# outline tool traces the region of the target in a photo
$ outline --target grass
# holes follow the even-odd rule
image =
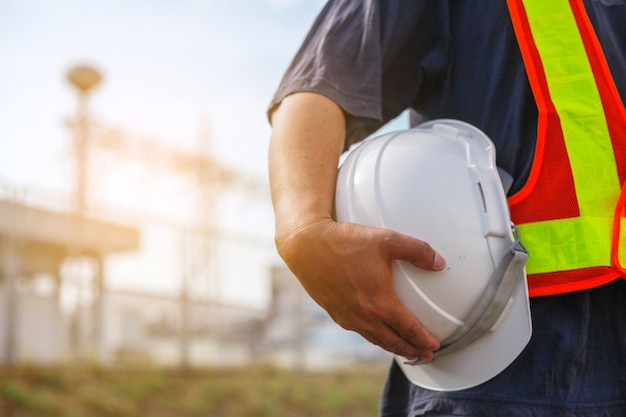
[[[350,370],[310,373],[297,373],[269,368],[228,371],[203,371],[181,372],[159,370],[45,369],[24,367],[10,370],[0,370],[0,415],[4,417],[137,417],[141,416],[160,417],[311,417],[315,416],[334,417],[375,417],[386,369],[361,367]]]

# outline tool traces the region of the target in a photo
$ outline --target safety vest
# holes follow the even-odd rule
[[[626,178],[626,111],[612,77],[600,44],[581,0],[506,0],[538,110],[538,121],[536,149],[529,177],[523,188],[509,199],[512,221],[518,225],[521,240],[530,252],[527,268],[530,296],[550,295],[597,287],[626,274],[626,192],[622,187]]]

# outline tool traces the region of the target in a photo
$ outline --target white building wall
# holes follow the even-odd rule
[[[63,363],[69,358],[70,349],[69,338],[70,327],[67,319],[60,310],[56,298],[49,296],[43,296],[30,293],[18,293],[16,301],[15,320],[15,349],[17,363],[34,363],[48,365]],[[0,352],[3,360],[6,356],[7,341],[8,333],[7,312],[5,300],[7,295],[6,288],[0,285],[0,297],[3,301],[0,305]]]

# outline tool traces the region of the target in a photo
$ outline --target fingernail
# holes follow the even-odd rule
[[[446,263],[443,257],[437,253],[435,253],[435,256],[433,264],[433,268],[436,270],[441,270],[445,268],[446,264]]]
[[[433,350],[438,350],[440,347],[440,341],[433,335],[431,333],[429,338],[430,346],[431,346]]]

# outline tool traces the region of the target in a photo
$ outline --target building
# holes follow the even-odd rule
[[[47,363],[59,362],[71,356],[73,350],[82,348],[80,339],[89,339],[92,345],[99,344],[101,313],[100,295],[103,289],[103,272],[104,260],[109,253],[136,250],[139,243],[139,231],[132,227],[69,213],[40,208],[10,200],[0,200],[0,298],[0,354],[4,364],[11,365],[24,361]],[[76,271],[87,283],[87,290],[93,298],[91,317],[93,333],[85,338],[60,310],[59,290],[65,277],[64,270],[73,263]]]

